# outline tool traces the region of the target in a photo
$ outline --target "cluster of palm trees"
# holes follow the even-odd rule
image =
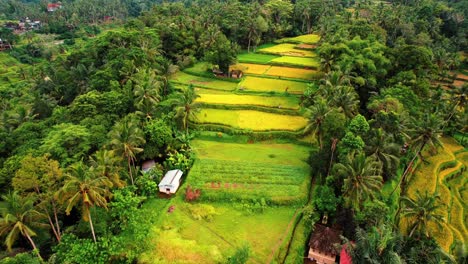
[[[2,196],[3,202],[0,207],[0,236],[5,236],[5,245],[10,250],[20,234],[26,238],[39,257],[41,257],[32,238],[37,234],[37,228],[43,228],[49,226],[42,222],[47,219],[58,242],[60,242],[61,234],[58,216],[62,211],[69,215],[74,207],[80,210],[83,220],[89,223],[93,239],[96,243],[96,237],[92,217],[92,208],[97,207],[107,208],[107,203],[112,196],[112,188],[118,188],[126,185],[126,181],[121,178],[127,173],[133,185],[136,155],[143,150],[141,147],[145,141],[143,133],[136,123],[130,118],[125,118],[115,124],[109,135],[111,139],[107,149],[100,150],[90,157],[88,162],[81,161],[69,166],[63,173],[57,161],[52,160],[46,155],[42,157],[27,156],[13,179],[14,191]],[[128,173],[123,169],[126,162]]]

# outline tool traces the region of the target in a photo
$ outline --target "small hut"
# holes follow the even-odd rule
[[[224,77],[224,75],[225,75],[223,71],[221,71],[218,67],[217,69],[216,67],[212,69],[213,74],[217,77]]]
[[[161,181],[158,186],[160,192],[168,194],[175,194],[180,185],[183,173],[181,170],[175,169],[177,170],[171,170],[167,172]]]
[[[242,78],[243,74],[244,73],[240,70],[231,70],[230,75],[231,78],[238,78],[236,79]]]
[[[325,226],[321,224],[316,224],[313,234],[311,236],[309,243],[309,249],[308,258],[314,261],[318,264],[332,264],[336,263],[336,256],[340,253],[336,246],[337,244],[341,246],[341,240],[340,238],[341,232],[335,229]]]
[[[12,49],[12,45],[8,42],[4,40],[0,39],[0,51],[6,50],[8,49]]]

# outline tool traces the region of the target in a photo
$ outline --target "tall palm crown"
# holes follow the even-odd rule
[[[143,131],[129,118],[125,118],[123,121],[117,122],[109,133],[110,139],[111,137],[110,145],[113,150],[127,160],[128,169],[132,184],[134,183],[132,172],[132,166],[136,159],[136,155],[144,150],[139,147],[145,143],[144,135]]]
[[[181,92],[176,94],[167,100],[164,104],[169,106],[174,107],[175,113],[175,118],[180,120],[183,128],[188,132],[188,124],[190,119],[196,118],[195,114],[200,110],[196,103],[194,103],[195,99],[199,97],[196,92],[193,86],[189,85],[188,87]]]
[[[35,250],[37,249],[32,237],[37,235],[33,228],[34,227],[44,227],[48,226],[40,222],[41,219],[45,217],[45,215],[39,212],[34,209],[33,200],[29,197],[21,197],[15,192],[11,192],[1,197],[4,201],[1,205],[0,209],[1,213],[0,224],[0,236],[5,236],[5,244],[10,252],[13,245],[18,238],[19,234],[24,236]],[[38,257],[41,258],[39,253],[37,250]]]
[[[326,99],[320,98],[315,104],[309,107],[308,118],[309,116],[309,123],[307,127],[306,126],[306,131],[312,131],[315,135],[319,144],[321,150],[323,148],[322,135],[322,125],[325,120],[326,117],[332,110],[327,104],[325,100]]]
[[[375,197],[375,193],[381,189],[382,185],[382,179],[381,175],[382,167],[381,163],[372,157],[366,157],[364,153],[360,153],[354,156],[349,155],[344,163],[339,163],[334,166],[336,173],[344,178],[343,191],[343,195],[348,206],[352,206],[354,209],[359,210],[361,205],[366,199]]]
[[[384,174],[388,177],[392,175],[397,169],[399,164],[399,160],[398,156],[400,149],[400,145],[396,144],[391,141],[392,137],[387,136],[385,132],[381,129],[377,129],[379,130],[375,130],[375,134],[368,142],[366,146],[366,152],[377,160],[381,162],[383,166],[383,170]]]
[[[441,211],[443,207],[440,201],[439,195],[435,194],[430,195],[427,191],[423,194],[417,191],[415,199],[405,196],[401,197],[403,207],[401,211],[401,215],[409,220],[410,224],[409,235],[410,237],[417,233],[418,234],[423,234],[428,237],[429,237],[428,227],[429,223],[435,223],[440,229],[445,221]]]
[[[109,179],[115,187],[121,187],[125,186],[125,182],[120,179],[120,173],[122,168],[121,166],[121,158],[115,155],[114,151],[104,150],[98,150],[94,155],[90,157],[90,162],[92,167],[89,169],[98,176],[103,176]]]
[[[96,206],[107,208],[107,202],[106,198],[110,196],[110,192],[109,189],[112,185],[108,178],[93,174],[83,162],[81,162],[71,165],[68,172],[65,176],[65,182],[62,188],[56,195],[67,205],[65,210],[68,216],[74,207],[81,205],[82,220],[89,221],[94,241],[96,241],[91,215],[90,208]]]

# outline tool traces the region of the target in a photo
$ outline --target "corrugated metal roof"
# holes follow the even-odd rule
[[[179,181],[182,176],[183,172],[181,170],[175,169],[177,170],[171,170],[167,172],[161,181],[158,186],[170,185],[174,183],[175,182]]]

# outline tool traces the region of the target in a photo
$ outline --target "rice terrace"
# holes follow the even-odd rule
[[[0,264],[105,264],[110,263],[165,264],[468,264],[468,23],[467,0],[371,1],[263,0],[259,1],[223,0],[0,0]]]

